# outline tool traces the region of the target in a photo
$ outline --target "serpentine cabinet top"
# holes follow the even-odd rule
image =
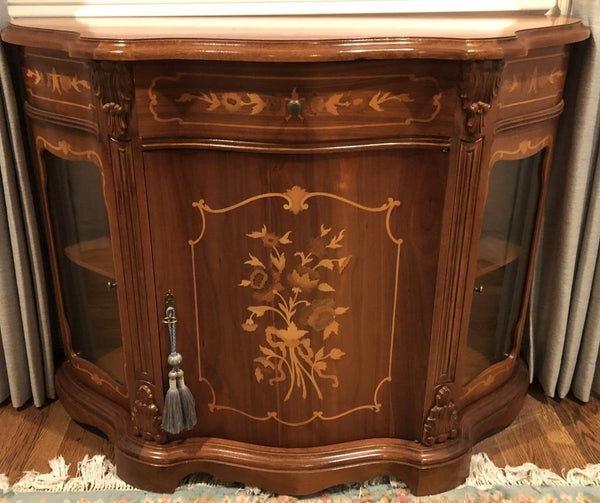
[[[246,61],[345,61],[359,59],[405,59],[416,58],[466,60],[511,58],[524,56],[532,49],[581,41],[588,37],[589,31],[578,19],[566,17],[550,17],[539,15],[498,16],[468,15],[390,15],[222,17],[139,18],[30,18],[15,19],[2,35],[3,40],[13,44],[65,51],[73,57],[112,60],[188,59]]]

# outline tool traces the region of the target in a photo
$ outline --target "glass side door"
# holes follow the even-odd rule
[[[517,325],[526,304],[525,293],[540,190],[540,178],[543,151],[524,159],[515,161],[498,161],[492,166],[480,239],[478,244],[477,265],[466,350],[463,354],[463,384],[467,384],[482,371],[509,356],[515,344]]]
[[[119,383],[124,383],[124,367],[116,289],[115,270],[103,186],[104,181],[100,170],[93,162],[65,160],[44,150],[43,159],[46,182],[45,188],[59,279],[63,308],[59,315],[62,319],[63,329],[67,329],[71,348],[65,348],[79,357],[92,362]]]

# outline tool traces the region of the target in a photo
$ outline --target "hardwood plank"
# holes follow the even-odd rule
[[[561,421],[565,429],[579,447],[585,460],[590,463],[600,463],[600,441],[598,435],[598,431],[600,431],[600,400],[596,397],[592,397],[588,403],[584,404],[573,398],[568,397],[560,401],[551,401],[551,406]]]
[[[41,432],[44,427],[49,411],[48,406],[37,410],[32,404],[17,410],[8,403],[3,408],[2,420],[3,430],[0,455],[0,473],[6,473],[11,481],[20,476],[23,471],[27,469],[27,455],[35,448]]]
[[[47,405],[48,413],[34,448],[30,451],[26,461],[26,470],[35,470],[42,473],[48,471],[48,461],[62,454],[60,447],[72,421],[60,403],[56,401]]]
[[[515,465],[531,462],[542,468],[548,468],[559,474],[564,469],[583,466],[587,463],[585,455],[581,453],[580,446],[571,436],[554,410],[548,399],[534,390],[527,396],[522,410],[516,421],[504,430],[480,443],[476,447],[475,452],[487,452],[490,457],[498,466]]]

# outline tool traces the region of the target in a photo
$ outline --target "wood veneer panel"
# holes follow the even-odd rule
[[[208,151],[153,151],[145,156],[151,227],[168,229],[168,235],[152,235],[158,300],[170,289],[177,296],[180,341],[187,383],[197,397],[198,434],[235,439],[267,445],[296,446],[323,445],[357,439],[380,437],[419,438],[422,422],[419,405],[423,400],[426,371],[424,362],[410,355],[428,353],[431,333],[433,301],[447,156],[441,149],[401,149],[385,151],[312,156],[254,155]],[[309,331],[312,351],[343,351],[340,357],[327,359],[327,373],[336,376],[339,386],[332,386],[334,379],[317,379],[319,391],[308,383],[306,395],[295,385],[290,389],[290,374],[269,386],[273,373],[256,362],[261,356],[259,345],[279,352],[265,341],[265,327],[284,328],[279,318],[269,313],[253,318],[256,328],[246,331],[242,327],[249,315],[248,306],[278,305],[279,300],[269,299],[268,283],[254,291],[240,286],[241,281],[253,281],[255,270],[246,263],[250,254],[268,264],[269,248],[249,236],[263,227],[281,237],[290,230],[292,243],[278,246],[288,262],[276,281],[285,298],[292,296],[293,276],[310,273],[300,266],[299,252],[336,261],[331,271],[324,267],[301,280],[309,293],[299,296],[312,302],[303,321],[302,307],[293,318],[299,329]],[[310,321],[311,311],[320,302],[324,317],[329,305],[347,310],[337,315],[338,333],[327,336]],[[298,214],[285,209],[285,193],[294,186],[312,195]],[[316,291],[317,278],[331,286],[336,292]],[[326,249],[325,245],[344,230],[338,248]],[[163,326],[163,354],[168,354],[168,338]],[[200,201],[208,207],[203,214],[191,204]],[[326,238],[318,236],[323,228],[332,229]],[[313,248],[322,240],[323,251]],[[386,231],[386,212],[389,216],[389,227]],[[392,241],[401,237],[401,247]]]
[[[301,63],[279,64],[192,62],[137,63],[134,68],[137,89],[136,93],[139,133],[145,140],[156,138],[225,138],[234,145],[233,140],[260,141],[289,145],[365,139],[430,137],[449,138],[454,128],[454,115],[457,99],[455,79],[459,69],[456,62],[401,61],[383,62],[364,61],[324,63],[309,65]],[[286,109],[292,99],[298,102],[300,110],[296,116]]]

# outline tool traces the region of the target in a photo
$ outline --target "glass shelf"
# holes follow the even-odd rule
[[[483,236],[480,241],[479,246],[477,262],[477,268],[476,277],[478,278],[494,271],[506,265],[519,258],[523,251],[521,247],[517,244],[490,236]]]
[[[114,280],[115,278],[114,263],[112,253],[110,237],[101,237],[93,240],[79,242],[64,248],[65,255],[74,263],[109,279]]]

